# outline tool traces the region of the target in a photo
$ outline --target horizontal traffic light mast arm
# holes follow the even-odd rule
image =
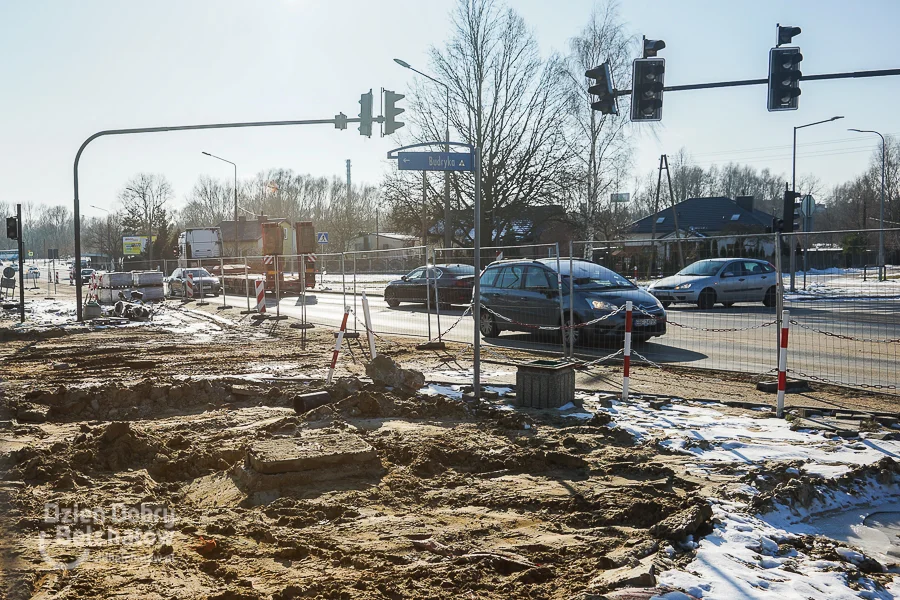
[[[900,75],[900,69],[886,69],[882,70],[875,70],[800,76],[801,81],[823,80],[888,76]],[[754,79],[696,84],[692,84],[676,86],[667,86],[663,88],[664,92],[691,90],[758,85],[768,85],[768,78]],[[617,90],[614,95],[619,96],[630,95],[633,90]]]

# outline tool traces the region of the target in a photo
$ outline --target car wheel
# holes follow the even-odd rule
[[[389,307],[393,308],[397,308],[400,304],[400,301],[395,298],[391,297],[392,298],[386,298],[385,300]]]
[[[565,339],[567,345],[579,345],[584,341],[586,337],[582,328],[570,328],[572,323],[572,322],[567,315],[564,321],[565,331]],[[576,319],[575,323],[577,326],[578,322]]]
[[[735,303],[733,302],[723,302],[723,306],[726,308],[728,308],[732,307]]]
[[[672,303],[673,302],[667,301],[662,301],[661,304],[663,308],[668,308]]]
[[[486,311],[482,311],[480,315],[480,324],[479,328],[483,336],[487,338],[493,338],[499,336],[499,329],[493,316]]]
[[[700,309],[708,309],[712,308],[716,301],[716,293],[714,289],[706,288],[700,292],[697,304]]]
[[[763,301],[764,306],[769,307],[774,307],[776,304],[776,287],[772,285],[766,292]]]

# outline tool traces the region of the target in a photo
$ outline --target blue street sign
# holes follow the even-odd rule
[[[474,171],[473,155],[468,153],[428,152],[399,152],[397,156],[399,170],[440,171]]]
[[[317,235],[317,243],[322,244],[327,244],[329,241],[328,236],[328,232],[317,232],[316,237]]]

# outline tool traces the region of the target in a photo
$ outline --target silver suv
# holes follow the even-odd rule
[[[696,303],[700,309],[708,309],[718,302],[728,308],[737,302],[762,302],[767,308],[775,305],[777,277],[775,267],[765,260],[751,259],[718,258],[703,260],[693,263],[675,275],[658,280],[648,287],[648,291],[652,294],[666,307],[673,303]]]

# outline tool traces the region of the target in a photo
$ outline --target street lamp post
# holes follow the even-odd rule
[[[449,86],[443,82],[436,79],[414,68],[408,62],[395,58],[394,60],[397,64],[414,72],[430,80],[435,83],[444,87],[445,91],[445,151],[449,153],[450,149],[449,143],[450,139],[449,125],[450,115],[450,101]],[[444,181],[444,247],[449,249],[452,245],[452,238],[450,202],[450,172],[445,170]],[[423,237],[423,244],[426,242]]]
[[[881,183],[880,206],[880,215],[879,244],[878,263],[881,268],[881,272],[880,281],[887,281],[885,254],[884,249],[884,212],[885,190],[885,172],[886,150],[886,142],[884,136],[879,132],[871,130],[848,129],[848,131],[863,133],[870,133],[878,135],[882,141],[882,157]]]
[[[234,205],[234,226],[235,230],[234,235],[234,256],[237,257],[240,253],[239,245],[238,214],[237,185],[237,168],[235,163],[228,160],[202,150],[202,154],[230,164],[234,167],[234,183],[233,187]]]
[[[833,121],[844,118],[843,116],[834,116],[833,118],[793,127],[793,134],[792,165],[792,183],[791,188],[792,192],[796,192],[796,157],[797,135],[797,130],[808,127]],[[790,247],[789,259],[790,265],[790,291],[796,291],[795,279],[796,253],[796,243],[792,238],[789,243]]]
[[[113,264],[113,256],[111,237],[111,232],[109,219],[111,214],[109,210],[94,205],[90,205],[91,207],[102,211],[107,213],[106,223],[107,235],[107,241],[110,245],[109,251],[110,265],[110,270],[115,272],[115,268]]]

